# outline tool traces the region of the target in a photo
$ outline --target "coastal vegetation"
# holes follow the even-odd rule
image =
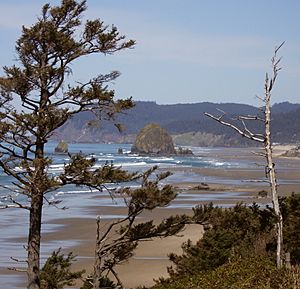
[[[19,202],[11,198],[12,206],[29,211],[29,227],[27,249],[27,289],[39,289],[41,285],[40,269],[41,228],[44,203],[52,204],[47,198],[47,194],[63,186],[70,185],[92,187],[101,190],[104,183],[132,180],[133,175],[109,165],[93,170],[95,159],[87,159],[82,155],[73,156],[68,164],[65,164],[64,171],[58,176],[48,175],[47,170],[52,161],[45,153],[45,145],[54,131],[63,125],[70,118],[80,112],[89,111],[102,118],[113,120],[114,115],[133,106],[131,98],[115,100],[114,91],[108,88],[109,83],[113,81],[119,76],[119,72],[115,71],[107,74],[100,74],[84,82],[79,83],[72,79],[72,63],[88,56],[113,54],[122,50],[132,48],[136,42],[132,40],[126,40],[124,35],[120,35],[115,26],[107,26],[101,19],[82,21],[83,14],[87,8],[86,1],[62,0],[59,6],[44,5],[41,14],[36,23],[29,27],[23,27],[21,35],[16,44],[16,54],[17,64],[10,67],[4,67],[4,76],[0,78],[0,102],[1,106],[0,121],[0,146],[1,150],[0,161],[0,166],[6,174],[14,178],[15,192],[22,194],[29,200],[24,203]],[[21,109],[16,108],[16,99],[21,103]],[[22,168],[21,173],[14,170],[16,165]]]
[[[193,214],[189,216],[176,216],[178,223],[174,228],[177,232],[184,224],[196,224],[204,226],[205,230],[202,238],[193,244],[190,240],[182,244],[182,254],[170,254],[169,257],[173,264],[168,268],[169,278],[159,278],[151,289],[212,288],[223,289],[227,288],[248,289],[252,288],[265,289],[294,289],[299,288],[300,280],[300,255],[299,251],[300,245],[300,194],[292,194],[291,196],[280,198],[280,208],[283,215],[284,241],[284,252],[290,252],[291,258],[287,267],[276,268],[276,230],[274,230],[276,222],[276,216],[273,209],[269,207],[263,208],[256,204],[248,206],[241,203],[226,209],[211,204],[198,206],[193,209]],[[47,279],[52,280],[58,280],[66,282],[71,280],[69,270],[58,270],[62,279],[54,278],[58,273],[49,266],[44,265],[48,272]],[[123,288],[121,284],[110,279],[114,275],[102,275],[100,288]],[[87,278],[82,289],[94,288]],[[72,260],[69,256],[64,258],[70,268]],[[57,253],[53,253],[49,260],[57,257]],[[170,223],[164,222],[163,227]],[[83,272],[74,272],[79,275]],[[53,286],[48,288],[61,288]],[[53,267],[57,267],[55,261]]]
[[[166,284],[152,287],[152,289],[181,289],[185,288],[194,289],[254,289],[294,289],[298,288],[299,280],[299,268],[294,268],[293,270],[279,269],[276,268],[275,264],[265,257],[252,256],[248,258],[237,258],[220,266],[213,270],[196,274],[191,276],[187,276],[181,279],[173,280]],[[298,275],[297,279],[294,277]]]
[[[263,152],[259,152],[258,155],[264,158],[266,162],[265,171],[265,175],[271,191],[273,208],[276,216],[276,228],[277,232],[276,235],[277,239],[276,248],[277,246],[276,255],[277,268],[283,267],[283,219],[279,204],[279,197],[277,175],[275,168],[273,153],[273,140],[271,136],[271,98],[278,74],[281,69],[280,64],[281,58],[278,57],[278,52],[284,44],[284,42],[277,47],[271,60],[272,70],[271,76],[266,72],[264,91],[264,96],[260,98],[263,105],[260,113],[253,115],[238,115],[234,120],[226,120],[226,112],[222,112],[222,114],[218,116],[213,115],[207,112],[204,114],[207,116],[218,122],[224,126],[232,129],[244,138],[260,143],[263,147]],[[256,129],[252,129],[248,126],[253,123],[263,125],[263,132]]]
[[[100,121],[109,121],[109,131],[113,126],[121,130],[119,114],[135,106],[131,98],[116,100],[114,91],[108,87],[120,74],[116,71],[96,76],[81,83],[72,78],[72,63],[90,55],[112,55],[120,51],[134,47],[135,41],[126,39],[115,26],[108,26],[98,19],[83,21],[83,15],[87,8],[86,1],[62,0],[59,6],[44,5],[41,14],[36,23],[29,27],[23,27],[21,35],[16,44],[17,64],[10,67],[4,67],[4,76],[0,78],[0,166],[5,174],[13,178],[13,186],[3,186],[6,190],[26,197],[21,201],[9,196],[10,203],[1,209],[18,208],[27,211],[29,220],[26,268],[28,289],[60,289],[75,285],[83,289],[125,288],[116,268],[130,259],[141,242],[177,235],[189,224],[204,227],[204,235],[195,243],[189,240],[182,245],[182,254],[172,253],[168,256],[173,265],[168,268],[169,277],[159,279],[153,289],[204,288],[299,288],[300,238],[300,196],[296,194],[283,198],[278,197],[270,131],[270,95],[279,70],[275,52],[273,60],[273,76],[265,81],[264,118],[254,117],[257,108],[232,104],[222,104],[229,110],[229,119],[236,116],[236,107],[248,112],[246,117],[238,116],[243,125],[243,130],[223,121],[223,115],[210,117],[237,131],[247,139],[257,140],[264,145],[267,162],[265,173],[271,187],[273,206],[261,208],[256,204],[249,206],[240,203],[227,209],[212,205],[198,205],[188,214],[171,215],[160,220],[143,220],[141,216],[154,210],[168,206],[176,197],[175,188],[161,181],[170,176],[169,172],[161,171],[155,166],[144,172],[129,172],[108,162],[96,167],[96,158],[83,153],[71,154],[59,173],[51,174],[49,170],[53,160],[45,151],[46,143],[56,134],[60,136],[72,127],[88,126],[94,135]],[[49,193],[60,189],[65,186],[82,186],[101,192],[105,190],[112,199],[116,197],[122,199],[125,209],[125,215],[102,225],[101,216],[96,219],[96,232],[89,232],[95,237],[95,252],[93,270],[90,272],[71,270],[76,258],[72,252],[66,255],[59,249],[53,252],[44,265],[41,265],[41,248],[43,207],[46,203],[60,209],[60,201],[48,198]],[[222,128],[215,130],[203,129],[211,126],[202,119],[195,123],[192,116],[178,120],[182,107],[174,106],[171,113],[165,106],[164,114],[170,121],[166,122],[153,111],[143,108],[144,116],[142,123],[153,117],[162,122],[164,128],[151,124],[141,133],[152,131],[143,144],[136,142],[133,151],[138,153],[189,154],[189,150],[181,149],[175,151],[172,139],[164,130],[173,127],[177,133],[185,133],[197,124],[202,132],[189,131],[187,136],[205,138],[213,145],[237,142],[233,136]],[[245,126],[246,119],[263,121],[259,126]],[[61,152],[68,153],[67,143],[61,143]],[[201,183],[197,188],[203,190],[209,190],[207,183]],[[153,145],[154,138],[162,141],[159,147]],[[109,189],[107,184],[118,184],[119,188]],[[131,121],[138,123],[138,119],[133,113]],[[193,111],[199,116],[200,112],[194,104]],[[16,107],[15,98],[20,102],[21,108]],[[127,182],[134,182],[135,188],[130,187]],[[258,128],[257,133],[252,134],[252,128]],[[208,102],[204,107],[213,107]],[[18,272],[23,268],[12,268]],[[149,144],[155,149],[150,151]],[[299,140],[299,133],[294,138]]]
[[[300,229],[300,194],[294,194],[290,197],[280,198],[280,206],[283,216],[284,251],[291,254],[291,263],[287,267],[276,268],[276,230],[274,230],[276,222],[276,215],[271,207],[261,208],[255,204],[250,207],[240,204],[228,209],[223,209],[213,206],[199,206],[194,209],[194,221],[209,224],[202,238],[195,245],[189,241],[182,245],[183,255],[170,254],[170,259],[174,265],[169,268],[170,277],[166,279],[160,279],[158,285],[151,288],[156,289],[199,288],[272,288],[299,288],[300,283],[300,257],[299,253],[300,243],[299,239]]]
[[[102,288],[123,288],[122,280],[120,279],[116,270],[116,266],[126,263],[133,255],[135,250],[141,242],[150,241],[154,238],[163,238],[174,235],[182,230],[189,220],[188,216],[184,215],[173,215],[157,223],[152,220],[146,221],[138,220],[143,213],[167,206],[177,195],[169,184],[159,187],[159,182],[168,176],[169,173],[157,174],[155,180],[148,180],[158,167],[154,167],[141,175],[142,180],[140,188],[134,189],[127,187],[114,192],[114,197],[123,196],[127,209],[127,213],[124,217],[112,222],[106,227],[102,225],[100,216],[97,220],[95,255],[93,271],[87,276],[83,277],[85,270],[75,272],[71,272],[71,266],[75,258],[71,252],[66,257],[59,250],[50,256],[41,271],[41,288],[46,289],[62,288],[73,285],[77,278],[84,280],[83,289],[93,288],[97,289]]]

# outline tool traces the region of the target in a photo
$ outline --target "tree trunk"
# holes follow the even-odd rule
[[[97,218],[97,225],[96,238],[95,257],[94,269],[93,276],[93,289],[100,289],[100,279],[102,271],[101,268],[101,257],[99,256],[100,248],[100,218]]]
[[[101,260],[98,255],[96,250],[95,262],[94,266],[93,281],[93,289],[101,289],[100,279],[101,277],[102,272],[101,267]]]
[[[44,187],[45,176],[44,151],[44,143],[38,136],[37,140],[35,156],[33,177],[31,191],[31,201],[29,225],[28,246],[28,266],[27,270],[28,280],[28,289],[40,289],[40,256],[41,234],[42,210],[43,205]],[[43,134],[43,128],[39,128],[38,133],[39,136]]]
[[[278,187],[277,183],[275,165],[273,161],[272,147],[271,136],[271,111],[270,106],[271,92],[276,81],[278,73],[281,68],[278,66],[280,61],[277,57],[277,53],[279,49],[283,46],[284,42],[282,42],[279,47],[275,49],[274,57],[273,55],[272,59],[273,77],[269,80],[268,74],[266,74],[265,82],[264,107],[264,112],[265,118],[263,119],[258,115],[256,116],[238,116],[238,120],[242,122],[244,129],[241,129],[237,126],[229,122],[223,120],[225,113],[217,117],[208,113],[204,114],[218,122],[233,129],[243,136],[247,138],[264,144],[265,153],[264,154],[267,163],[265,172],[270,184],[272,196],[272,201],[275,214],[277,218],[276,222],[277,240],[277,245],[276,256],[277,266],[279,269],[282,265],[283,253],[283,219],[279,204],[279,198],[277,189]],[[264,128],[265,134],[263,135],[254,133],[250,130],[248,128],[244,120],[263,120],[264,122]]]
[[[40,289],[40,252],[41,230],[41,223],[42,213],[43,197],[41,193],[38,193],[32,196],[31,204],[30,217],[30,224],[28,242],[28,267],[27,271],[28,279],[28,284],[27,289]]]
[[[278,192],[277,188],[278,188],[276,176],[275,165],[273,161],[272,150],[271,136],[270,125],[271,118],[270,103],[270,99],[268,94],[266,98],[265,115],[265,137],[266,135],[265,144],[265,148],[267,164],[267,170],[266,172],[269,178],[270,184],[271,185],[272,201],[275,214],[277,218],[276,224],[277,238],[277,243],[276,258],[277,266],[279,269],[282,265],[282,257],[283,235],[283,220],[279,205],[279,200]]]

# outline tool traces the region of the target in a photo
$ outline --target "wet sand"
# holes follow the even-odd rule
[[[180,201],[180,197],[184,197],[185,194],[198,196],[202,194],[209,194],[213,195],[222,192],[235,192],[237,193],[233,198],[217,199],[213,203],[224,205],[231,205],[238,202],[251,203],[255,202],[260,203],[271,203],[271,197],[261,198],[258,197],[258,192],[262,190],[269,190],[269,185],[265,183],[256,182],[264,179],[264,168],[257,166],[258,167],[243,170],[234,168],[225,170],[221,169],[194,168],[190,170],[201,175],[214,177],[221,181],[217,183],[208,183],[209,190],[204,189],[199,189],[199,183],[183,183],[179,182],[174,185],[178,193],[178,207],[173,209],[166,208],[154,210],[143,215],[143,220],[153,219],[157,221],[161,220],[173,214],[191,214],[191,209],[185,209],[179,208],[181,203],[186,203],[187,201]],[[171,265],[168,260],[167,255],[172,252],[177,253],[181,253],[181,244],[190,238],[195,243],[201,236],[204,230],[199,226],[193,225],[187,227],[184,231],[177,236],[145,242],[140,244],[133,258],[129,260],[125,265],[118,266],[117,270],[122,281],[127,288],[142,285],[150,285],[154,283],[152,279],[157,279],[161,276],[167,276],[167,266]],[[80,244],[70,249],[78,256],[78,260],[73,269],[78,269],[85,268],[88,273],[92,271],[95,242],[96,223],[94,219],[75,219],[67,221],[60,220],[60,223],[65,225],[65,229],[55,233],[46,235],[46,239],[65,238],[77,238],[80,236]],[[294,192],[300,192],[300,183],[296,182],[300,180],[300,160],[296,159],[278,158],[282,151],[285,151],[287,147],[277,149],[274,153],[276,164],[278,167],[278,178],[285,182],[279,185],[279,189],[280,195],[288,195]],[[92,208],[91,214],[99,215],[108,213],[106,210],[111,214],[123,214],[127,212],[122,208],[112,208]],[[240,159],[249,159],[255,163],[264,163],[263,159],[256,156],[243,149],[234,156]],[[229,184],[222,184],[222,180],[230,180],[239,181],[239,185]],[[220,159],[227,159],[233,155],[214,155]],[[191,207],[201,203],[207,203],[207,201],[197,202],[191,200]],[[243,150],[245,154],[241,154]]]
[[[202,181],[197,182],[183,183],[179,181],[173,185],[178,193],[178,197],[174,204],[173,208],[162,208],[143,214],[141,220],[152,220],[159,221],[173,214],[191,214],[191,208],[184,209],[179,205],[188,204],[192,207],[198,204],[206,203],[210,201],[199,201],[198,197],[210,195],[216,204],[223,205],[232,205],[238,202],[251,203],[255,202],[264,204],[271,203],[270,197],[258,198],[258,192],[262,190],[270,191],[268,184],[260,182],[264,177],[263,159],[252,154],[246,149],[239,149],[234,154],[234,149],[227,155],[221,152],[213,152],[212,156],[221,160],[236,158],[240,160],[244,159],[260,165],[247,169],[232,168],[228,169],[189,168],[185,169],[203,176],[212,177],[219,181],[215,183],[207,183],[209,189],[199,187]],[[118,266],[117,271],[126,288],[133,288],[140,285],[150,285],[154,283],[152,279],[157,279],[162,276],[167,276],[167,266],[171,265],[167,257],[170,252],[180,253],[182,243],[190,238],[194,243],[202,236],[203,230],[199,225],[190,225],[182,232],[176,236],[144,242],[140,244],[133,257],[125,264]],[[89,212],[90,217],[55,220],[55,224],[64,225],[59,230],[43,235],[43,242],[59,240],[78,240],[77,244],[69,248],[65,248],[64,252],[72,251],[78,258],[72,269],[77,270],[85,268],[88,274],[92,272],[96,230],[96,215],[125,215],[127,210],[123,207],[90,207]],[[278,149],[274,151],[276,156],[275,160],[278,171],[278,178],[280,182],[279,191],[280,195],[287,195],[293,192],[300,192],[300,159],[291,159],[278,157],[282,152]],[[226,195],[230,191],[233,197],[222,198],[222,194]],[[106,219],[100,222],[104,225],[112,220]],[[286,147],[280,149],[285,151]]]

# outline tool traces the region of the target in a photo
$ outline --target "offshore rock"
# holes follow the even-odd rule
[[[66,154],[68,153],[68,145],[65,141],[61,140],[55,148],[55,150],[54,148],[55,153]]]
[[[193,153],[191,149],[179,147],[176,151],[177,156],[178,155],[182,155],[186,156],[189,155],[193,155]]]
[[[173,142],[172,137],[168,134],[166,130],[162,128],[157,124],[151,123],[142,128],[137,137],[134,144],[131,149],[131,153],[148,154],[171,155],[175,155],[176,153]]]
[[[289,150],[282,154],[282,156],[287,157],[295,157],[299,158],[300,156],[300,146],[293,148]]]

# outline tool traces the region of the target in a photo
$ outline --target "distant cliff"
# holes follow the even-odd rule
[[[233,131],[204,116],[204,112],[218,113],[218,109],[226,112],[227,118],[233,118],[238,115],[253,115],[259,113],[259,109],[253,106],[233,103],[223,103],[219,104],[206,102],[190,104],[159,105],[154,102],[136,102],[136,106],[125,114],[117,117],[116,122],[124,125],[126,129],[120,134],[111,122],[102,122],[98,125],[91,125],[90,122],[95,116],[89,112],[84,112],[75,116],[67,123],[57,131],[53,138],[57,140],[63,139],[69,142],[102,142],[133,143],[138,132],[147,124],[155,122],[168,131],[173,136],[175,144],[182,145],[197,144],[203,146],[229,146],[254,145],[256,144],[244,138],[242,138]],[[300,142],[300,104],[293,104],[286,102],[273,105],[272,111],[272,127],[273,141],[281,143]],[[257,127],[258,123],[250,123],[248,127],[262,131],[262,126]]]

